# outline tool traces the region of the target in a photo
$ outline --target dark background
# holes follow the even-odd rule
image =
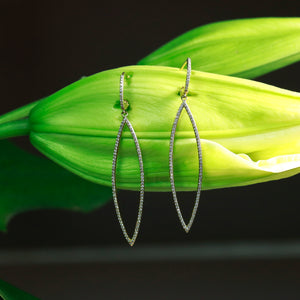
[[[64,1],[0,0],[1,94],[0,114],[48,95],[81,78],[108,69],[133,64],[169,40],[193,28],[211,22],[240,18],[274,16],[300,16],[299,1],[216,1],[174,2],[86,1]],[[227,243],[236,242],[278,241],[283,243],[300,239],[299,175],[287,179],[244,187],[203,192],[198,215],[188,237],[181,228],[169,193],[146,193],[143,220],[136,247],[148,245],[190,245],[209,242]],[[150,267],[142,262],[126,273],[133,265],[112,265],[110,281],[105,281],[107,299],[119,299],[120,295],[131,295],[127,287],[116,291],[112,282],[117,278],[116,286],[123,287],[128,284],[132,290],[138,276],[149,271],[153,276],[142,276],[139,281],[140,291],[153,296],[139,296],[144,299],[181,299],[197,295],[202,299],[249,299],[243,293],[251,290],[252,299],[289,299],[299,299],[300,291],[299,260],[290,260],[284,262],[274,261],[270,262],[258,261],[253,264],[245,261],[221,264],[195,261],[193,265],[176,261],[170,266],[157,263]],[[25,213],[14,218],[9,225],[7,234],[0,234],[0,244],[3,249],[79,246],[125,245],[115,214],[113,204],[109,204],[89,214],[61,211],[38,211]],[[0,276],[28,290],[45,299],[99,299],[102,293],[97,288],[106,276],[106,267],[88,265],[69,271],[69,267],[55,266],[50,270],[36,267],[27,269],[0,267]],[[299,63],[256,79],[257,80],[299,92]],[[133,223],[136,213],[138,193],[120,192],[120,199],[125,200],[122,207],[126,218]],[[66,274],[57,292],[49,293],[52,287],[42,283],[54,280],[62,274]],[[194,193],[180,193],[181,198],[185,198],[185,211],[191,208],[194,197]],[[29,151],[35,152],[24,137],[14,141]],[[201,291],[190,287],[199,281],[205,283],[206,291],[201,297]],[[85,285],[81,272],[92,281],[92,287]],[[158,291],[149,294],[147,280]],[[242,287],[238,282],[241,277],[246,281]],[[61,295],[64,288],[68,290],[66,298]],[[156,276],[160,278],[159,283],[150,279]],[[127,276],[131,276],[127,283],[121,279]],[[219,292],[210,287],[220,287]],[[84,298],[74,295],[84,293]],[[266,267],[269,271],[261,276]],[[233,290],[239,285],[238,292]],[[209,269],[209,276],[204,279]]]

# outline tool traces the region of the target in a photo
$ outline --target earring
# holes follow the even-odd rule
[[[123,119],[119,128],[117,136],[113,154],[112,171],[112,190],[115,208],[118,219],[123,233],[125,238],[131,247],[133,246],[138,234],[141,221],[143,207],[144,197],[144,171],[143,164],[142,155],[139,143],[137,137],[133,128],[130,122],[127,117],[128,113],[126,110],[128,106],[127,100],[124,104],[123,90],[124,84],[124,77],[125,73],[123,72],[120,77],[120,104],[122,111],[122,115]],[[121,137],[125,124],[126,124],[129,129],[135,144],[139,162],[140,176],[140,192],[138,214],[134,232],[131,239],[128,234],[122,219],[118,203],[117,195],[116,180],[116,172],[117,158],[119,150],[120,143]]]
[[[181,96],[182,102],[178,110],[173,124],[170,138],[169,159],[169,171],[171,187],[174,202],[179,219],[186,233],[188,233],[193,223],[197,210],[199,203],[202,184],[202,168],[203,170],[202,161],[202,155],[200,139],[198,130],[195,121],[187,103],[188,88],[190,80],[191,72],[191,59],[189,57],[183,65],[180,70],[182,70],[187,63],[187,70],[186,81],[184,91]],[[183,218],[182,214],[177,198],[174,179],[174,171],[173,160],[174,144],[175,134],[178,122],[181,114],[183,110],[185,108],[191,122],[195,136],[197,147],[199,164],[199,168],[198,183],[196,197],[195,202],[189,222],[186,224]]]

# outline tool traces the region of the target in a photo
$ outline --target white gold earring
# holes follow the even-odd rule
[[[171,187],[174,202],[179,219],[186,233],[188,233],[193,223],[197,210],[199,203],[202,184],[202,168],[203,170],[202,161],[202,155],[200,139],[199,133],[194,119],[189,107],[187,103],[187,98],[191,74],[191,59],[189,57],[183,65],[180,70],[182,70],[187,63],[187,70],[186,81],[184,91],[181,97],[182,102],[178,110],[172,127],[170,139],[169,158],[169,171]],[[196,197],[194,205],[190,219],[188,223],[186,224],[183,218],[182,214],[177,198],[174,179],[174,157],[173,159],[175,133],[180,116],[184,108],[185,108],[191,122],[194,131],[197,147],[199,164],[199,168],[198,183]]]
[[[144,171],[143,164],[142,155],[139,143],[137,137],[133,128],[130,122],[127,117],[128,113],[124,104],[123,90],[124,86],[124,79],[125,73],[123,72],[120,77],[120,107],[121,105],[123,119],[119,128],[117,136],[113,154],[112,171],[112,190],[115,208],[118,219],[123,233],[125,238],[131,247],[133,246],[137,237],[139,231],[141,220],[143,207],[144,197]],[[117,158],[122,134],[125,124],[126,124],[130,131],[132,137],[134,141],[138,157],[139,162],[140,176],[140,190],[139,205],[137,219],[134,231],[132,238],[130,238],[125,227],[120,211],[118,203],[117,195],[116,180],[116,174]]]

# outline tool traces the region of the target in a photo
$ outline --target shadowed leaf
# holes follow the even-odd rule
[[[0,299],[7,300],[37,300],[39,299],[35,297],[31,295],[30,295],[23,291],[1,280],[0,281]]]
[[[6,223],[16,214],[25,211],[37,209],[69,209],[87,212],[96,208],[106,203],[111,197],[111,188],[106,187],[86,181],[62,168],[51,161],[45,158],[35,156],[20,149],[7,140],[2,140],[0,143],[0,164],[1,168],[0,177],[1,184],[0,195],[0,230],[5,230]]]

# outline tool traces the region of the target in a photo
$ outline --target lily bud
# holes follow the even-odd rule
[[[62,166],[84,178],[103,185],[111,186],[111,176],[113,152],[118,130],[122,119],[119,97],[119,80],[121,72],[125,72],[124,97],[128,103],[128,118],[133,126],[140,144],[144,163],[145,179],[145,188],[149,191],[170,191],[168,155],[169,151],[169,141],[174,118],[181,103],[180,92],[185,83],[186,70],[180,70],[176,68],[147,66],[129,66],[102,72],[75,82],[38,103],[31,111],[29,117],[30,138],[33,145],[50,158]],[[203,189],[210,189],[245,185],[292,176],[300,172],[300,94],[253,81],[196,71],[192,71],[187,102],[192,112],[200,134],[203,159]],[[185,110],[180,117],[175,137],[174,158],[174,173],[177,191],[196,190],[198,173],[197,149],[193,130]],[[139,190],[139,165],[134,142],[126,126],[122,136],[117,168],[117,188]]]
[[[233,20],[214,23],[202,26],[194,29],[176,38],[158,49],[140,61],[139,64],[146,65],[158,65],[174,67],[178,67],[189,56],[192,60],[194,70],[199,70],[214,73],[228,75],[245,78],[253,78],[296,62],[300,60],[300,18],[256,18],[250,19]]]

